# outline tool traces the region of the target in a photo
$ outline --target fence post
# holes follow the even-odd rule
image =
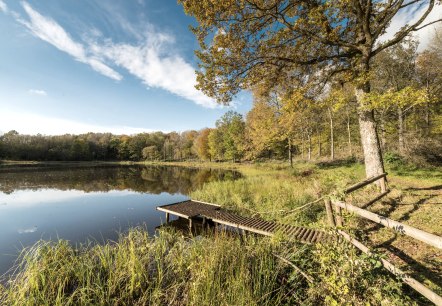
[[[336,211],[336,224],[338,227],[342,227],[343,225],[342,211],[341,207],[338,206],[334,206]]]
[[[382,193],[386,192],[387,189],[386,184],[386,177],[382,177],[380,180],[380,188]]]
[[[330,225],[334,227],[336,226],[333,214],[333,212],[331,204],[331,200],[327,198],[323,201],[325,202],[325,206],[327,214],[328,222],[329,220]]]

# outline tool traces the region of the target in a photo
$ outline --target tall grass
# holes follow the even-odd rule
[[[278,245],[270,239],[261,239],[250,237],[239,238],[220,233],[210,237],[190,240],[172,231],[163,231],[155,238],[149,237],[143,229],[133,229],[126,235],[122,235],[116,243],[101,245],[86,245],[74,247],[63,240],[55,243],[41,242],[26,250],[22,255],[21,272],[11,280],[6,287],[0,287],[0,305],[259,305],[277,305],[287,301],[285,288],[278,283],[277,278],[282,275],[283,267],[277,262],[271,252],[277,252]]]
[[[301,305],[410,305],[409,291],[383,269],[379,264],[378,258],[359,254],[353,247],[343,243],[334,242],[314,245],[303,245],[285,242],[276,237],[272,238],[228,235],[222,232],[209,233],[190,239],[171,229],[160,231],[157,237],[151,237],[142,229],[137,228],[120,237],[117,242],[100,245],[91,243],[74,247],[65,241],[53,242],[40,242],[22,253],[19,272],[4,285],[0,285],[0,305]],[[358,164],[334,167],[315,165],[298,165],[294,170],[280,164],[263,164],[239,168],[245,177],[234,181],[210,182],[191,194],[192,198],[216,203],[245,215],[258,215],[263,218],[290,224],[300,224],[311,227],[324,227],[322,203],[314,204],[305,209],[288,212],[335,190],[339,190],[363,176],[363,168]],[[310,282],[297,271],[277,258],[276,254],[288,259],[314,280]]]
[[[223,207],[237,212],[243,215],[256,216],[269,220],[274,220],[284,223],[300,225],[306,225],[312,227],[324,227],[323,219],[324,215],[323,202],[319,202],[300,210],[298,208],[323,196],[338,190],[342,190],[350,183],[363,176],[360,165],[356,164],[347,167],[333,168],[322,168],[313,164],[299,163],[292,169],[288,165],[279,163],[265,163],[263,164],[242,166],[238,168],[244,176],[234,181],[216,181],[205,184],[198,190],[191,193],[193,199],[219,204]]]
[[[161,231],[157,237],[149,237],[143,229],[136,228],[129,231],[116,242],[104,245],[88,244],[75,247],[65,241],[51,242],[41,242],[23,252],[21,260],[21,271],[4,286],[0,286],[0,305],[7,305],[300,305],[377,305],[405,305],[412,304],[402,290],[401,285],[378,267],[376,259],[358,255],[351,246],[336,243],[311,246],[284,243],[276,239],[251,236],[236,236],[221,232],[189,239],[170,229]],[[314,280],[311,284],[302,275],[273,255],[279,254],[293,262]]]

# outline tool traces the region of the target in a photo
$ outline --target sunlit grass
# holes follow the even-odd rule
[[[22,272],[9,282],[8,288],[0,288],[0,301],[2,305],[185,305],[194,305],[276,305],[283,301],[286,289],[277,282],[283,268],[275,259],[271,252],[277,252],[278,244],[269,239],[262,239],[251,237],[238,238],[221,233],[204,238],[189,240],[172,231],[163,231],[155,238],[149,237],[143,229],[135,229],[121,236],[118,242],[104,245],[86,245],[74,247],[63,241],[55,243],[41,242],[23,252],[21,266]]]
[[[100,245],[91,243],[76,247],[63,240],[55,243],[42,242],[24,251],[21,257],[20,272],[4,286],[0,285],[0,305],[11,305],[276,305],[367,304],[404,305],[413,304],[409,297],[410,291],[381,267],[376,259],[362,255],[349,245],[343,244],[302,245],[284,242],[277,237],[271,238],[248,236],[237,236],[216,232],[190,239],[172,230],[163,230],[155,238],[150,236],[142,229],[134,229],[121,236],[117,242]],[[191,194],[192,198],[215,203],[244,215],[252,215],[289,224],[327,228],[322,201],[301,210],[296,209],[327,194],[342,191],[345,187],[358,181],[365,176],[363,167],[360,163],[326,164],[296,163],[293,169],[284,162],[240,165],[213,163],[220,168],[225,167],[240,171],[244,176],[237,180],[210,182]],[[406,179],[408,184],[419,184],[420,169],[415,176],[411,171],[405,178],[400,176],[393,170],[389,184],[403,192],[402,179]],[[290,260],[314,280],[311,284],[298,273],[277,259],[273,254],[278,254]],[[361,200],[371,197],[374,191],[369,188],[362,191],[354,200]],[[438,180],[437,175],[428,177],[423,181],[425,186],[433,186]]]

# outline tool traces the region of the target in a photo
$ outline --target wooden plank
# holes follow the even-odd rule
[[[242,222],[242,218],[241,217],[237,215],[233,215],[232,218],[233,216],[233,222],[236,224],[240,224]]]
[[[323,201],[325,202],[326,211],[329,224],[334,227],[336,226],[334,219],[333,212],[331,204],[331,200],[327,198]]]
[[[368,178],[365,180],[349,187],[344,190],[344,193],[347,194],[352,192],[356,190],[366,186],[371,183],[381,178],[382,178],[386,177],[387,173],[382,173],[382,174]],[[385,192],[385,190],[382,191]]]
[[[386,191],[380,194],[376,197],[368,202],[360,206],[360,208],[366,208],[379,200],[389,193],[390,193],[390,190],[386,190]]]
[[[292,237],[296,238],[300,232],[301,232],[303,228],[301,227],[297,227],[291,234]]]
[[[306,230],[302,237],[301,238],[302,241],[305,241],[307,237],[310,233],[310,229],[306,229]]]
[[[301,231],[297,234],[296,238],[299,240],[301,239],[304,234],[307,230],[306,228],[301,228]]]
[[[177,216],[187,219],[189,219],[189,216],[187,215],[176,212],[162,208],[163,207],[157,207],[156,209],[159,211],[164,211],[162,212],[170,213]]]
[[[316,230],[312,230],[310,234],[306,239],[308,242],[312,242],[312,239],[315,234],[316,234]]]
[[[255,226],[257,229],[264,230],[264,227],[267,225],[265,221],[263,220],[262,220]]]
[[[267,222],[267,225],[262,229],[268,232],[270,232],[270,230],[273,226],[274,225],[270,222]]]
[[[322,232],[318,231],[315,231],[315,233],[313,237],[312,238],[312,242],[316,242],[317,240],[318,235]]]
[[[221,206],[222,205],[212,203],[206,202],[195,200],[191,199],[193,200],[190,200],[190,201],[204,204],[214,206],[220,208]]]
[[[397,268],[392,264],[388,261],[380,257],[380,260],[384,267],[392,273],[397,276],[405,283],[424,296],[432,302],[437,305],[442,305],[442,297],[423,285],[423,284],[413,278],[398,268]],[[371,251],[364,245],[360,242],[353,238],[345,232],[341,230],[338,230],[338,233],[345,239],[351,243],[363,252],[367,254],[371,254]]]
[[[381,224],[394,230],[398,232],[409,236],[433,246],[437,248],[442,249],[442,237],[432,234],[426,232],[405,224],[401,223],[380,215],[371,212],[341,201],[333,201],[333,205],[335,205],[354,213],[362,217],[370,220],[376,223]]]
[[[251,227],[240,224],[237,225],[229,222],[227,222],[221,219],[213,219],[214,222],[221,224],[239,228],[242,229],[252,232],[268,236],[273,236],[270,233],[261,231]]]
[[[207,220],[211,220],[217,224],[223,226],[228,226],[255,233],[268,236],[273,236],[275,232],[280,231],[286,236],[300,240],[304,240],[308,242],[316,235],[316,231],[287,224],[279,224],[275,222],[265,220],[258,218],[245,217],[220,209],[219,206],[215,206],[210,203],[186,200],[181,202],[171,204],[157,207],[157,210],[166,212],[166,218],[172,214],[189,220],[189,227],[191,230],[193,226],[193,222],[192,218],[199,217],[203,217],[203,223],[207,223]]]
[[[274,233],[276,228],[277,228],[278,224],[274,222],[272,222],[271,226],[268,230],[269,232]]]
[[[288,232],[288,235],[292,237],[294,236],[294,232],[295,234],[298,229],[298,227],[292,226],[291,227]]]

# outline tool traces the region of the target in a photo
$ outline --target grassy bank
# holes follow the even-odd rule
[[[189,240],[172,231],[162,231],[154,240],[141,229],[135,229],[120,238],[118,242],[102,246],[88,245],[74,248],[64,241],[53,244],[42,242],[23,253],[22,272],[5,288],[0,286],[0,301],[5,305],[270,305],[363,304],[384,301],[389,304],[403,305],[411,302],[403,293],[400,285],[377,266],[375,261],[357,255],[354,249],[342,244],[336,245],[323,245],[315,248],[308,246],[283,244],[276,239],[249,237],[238,238],[221,233],[213,234],[197,239]],[[273,255],[284,255],[310,275],[311,282]]]
[[[361,254],[348,244],[332,242],[313,246],[285,242],[278,237],[240,237],[219,233],[211,233],[195,239],[189,239],[172,230],[161,231],[155,239],[141,229],[134,229],[122,236],[118,242],[105,245],[87,245],[74,247],[63,241],[56,243],[42,242],[23,253],[19,274],[0,289],[0,304],[23,305],[131,304],[138,305],[320,305],[379,305],[413,305],[418,297],[410,288],[403,285],[379,265],[378,256],[370,257]],[[319,164],[297,163],[293,170],[284,163],[238,164],[165,163],[169,165],[237,169],[244,177],[234,181],[209,182],[191,194],[192,198],[216,203],[245,215],[254,215],[284,223],[327,229],[322,202],[315,203],[302,209],[297,209],[332,192],[339,193],[346,186],[365,177],[362,164],[345,162]],[[421,169],[403,165],[389,165],[389,184],[395,191],[372,209],[427,231],[442,235],[439,205],[432,205],[440,200],[441,169]],[[440,260],[434,250],[420,245],[418,251],[403,237],[397,237],[388,244],[391,239],[384,231],[369,231],[363,236],[353,228],[369,230],[371,225],[362,222],[353,216],[346,215],[347,229],[373,246],[385,244],[379,251],[388,251],[388,246],[405,249],[416,263],[439,274]],[[372,197],[373,190],[368,188],[348,199],[356,203]],[[439,291],[438,279],[424,273],[421,280]],[[286,258],[306,274],[307,278],[274,255]],[[398,256],[396,262],[406,267],[410,264]]]

